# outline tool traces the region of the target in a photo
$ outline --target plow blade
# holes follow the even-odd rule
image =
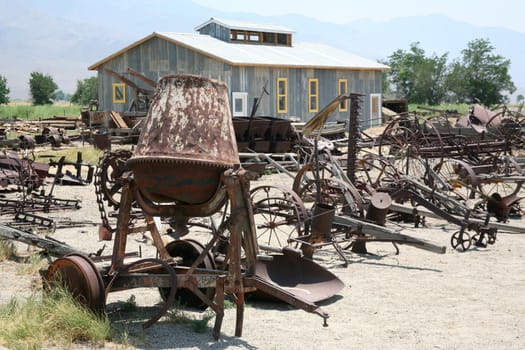
[[[366,235],[364,239],[368,241],[375,241],[390,242],[409,245],[421,249],[435,253],[442,254],[446,252],[446,246],[439,246],[431,242],[395,232],[385,227],[361,221],[363,220],[354,219],[350,217],[336,215],[333,221],[333,224],[349,227],[354,230],[358,230]]]
[[[303,258],[297,252],[284,248],[282,254],[272,254],[268,260],[257,260],[256,265],[256,275],[245,278],[245,284],[256,288],[258,290],[254,294],[259,297],[264,298],[277,299],[308,312],[317,314],[326,320],[329,315],[314,303],[325,300],[333,296],[344,288],[344,284],[337,276],[311,260]]]

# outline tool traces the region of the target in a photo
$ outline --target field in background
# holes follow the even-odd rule
[[[76,104],[72,104],[67,102],[61,102],[51,105],[33,106],[31,103],[23,101],[18,101],[16,102],[12,102],[7,105],[0,105],[0,120],[11,120],[15,118],[22,120],[36,120],[50,118],[57,116],[80,116],[81,106]]]

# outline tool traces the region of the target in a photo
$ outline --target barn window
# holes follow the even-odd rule
[[[311,112],[317,112],[318,110],[318,79],[317,79],[312,78],[308,80],[308,111]]]
[[[347,79],[339,79],[338,82],[338,95],[346,95],[348,92],[348,83]],[[339,112],[347,112],[348,110],[348,99],[345,99],[340,103],[339,108]]]
[[[370,97],[370,116],[372,124],[373,125],[377,125],[381,124],[382,120],[381,119],[381,94],[371,94]]]
[[[245,92],[232,92],[233,117],[234,116],[247,116],[247,100],[248,94]]]
[[[287,113],[288,109],[288,97],[287,78],[277,78],[277,113]]]
[[[115,83],[112,85],[113,91],[113,103],[118,104],[124,104],[126,101],[126,91],[125,84],[123,83]]]

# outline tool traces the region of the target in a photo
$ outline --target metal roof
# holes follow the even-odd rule
[[[286,27],[280,25],[259,23],[247,22],[227,19],[213,18],[213,17],[204,23],[196,27],[195,30],[198,31],[207,25],[211,23],[216,23],[220,25],[229,29],[262,32],[279,33],[292,34],[296,32]]]
[[[155,37],[163,39],[185,47],[207,56],[234,66],[271,66],[297,68],[339,69],[366,70],[389,70],[388,66],[379,63],[327,45],[316,43],[295,43],[291,46],[237,43],[226,42],[208,35],[165,32],[158,32],[150,35],[138,41],[89,67],[88,70],[96,70],[102,64]]]

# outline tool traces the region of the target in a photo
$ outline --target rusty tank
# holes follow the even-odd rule
[[[151,105],[135,150],[127,163],[134,175],[134,179],[142,194],[151,201],[157,203],[200,204],[209,201],[217,191],[222,173],[227,169],[239,163],[239,159],[232,119],[228,101],[227,87],[225,83],[198,75],[167,75],[160,79],[156,96]]]

